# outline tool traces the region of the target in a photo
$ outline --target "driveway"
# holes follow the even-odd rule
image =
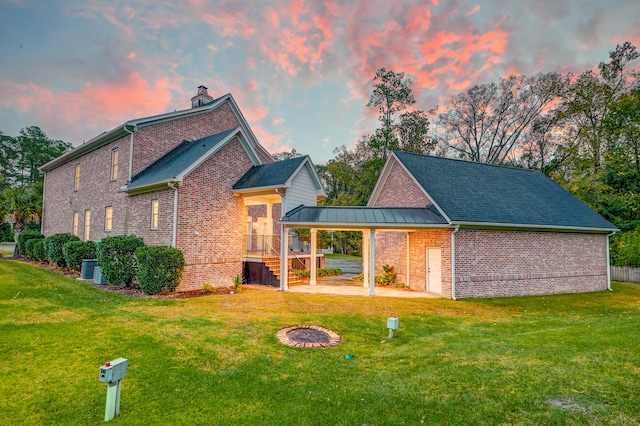
[[[338,259],[326,258],[326,268],[336,268],[342,270],[343,274],[348,275],[354,275],[362,273],[362,260],[356,260]]]

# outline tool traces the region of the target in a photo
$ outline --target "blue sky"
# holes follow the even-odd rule
[[[198,85],[205,84],[213,97],[232,93],[262,144],[272,152],[295,149],[321,163],[331,158],[337,145],[352,146],[360,135],[377,127],[376,110],[366,108],[373,75],[381,67],[404,72],[413,79],[418,109],[446,106],[450,97],[476,84],[495,81],[510,73],[579,72],[598,65],[616,45],[628,40],[640,48],[640,4],[637,0],[583,1],[534,1],[490,0],[477,2],[440,0],[267,1],[219,0],[166,1],[76,0],[57,1],[1,0],[0,11],[0,131],[13,136],[24,126],[38,125],[52,137],[79,144],[130,119],[188,108]]]

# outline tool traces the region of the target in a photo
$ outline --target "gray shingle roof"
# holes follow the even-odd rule
[[[301,164],[308,159],[308,155],[296,158],[255,166],[249,170],[233,185],[233,190],[240,190],[254,188],[277,186],[284,185]]]
[[[396,156],[452,222],[466,222],[549,226],[558,227],[609,229],[614,230],[615,226],[603,218],[571,194],[540,172],[531,170],[491,165],[451,159],[399,152],[394,152]]]
[[[163,156],[132,178],[131,182],[127,186],[128,191],[161,182],[168,181],[175,178],[208,151],[222,141],[228,136],[238,129],[230,129],[195,141],[184,141],[175,148]]]
[[[416,227],[422,227],[430,225],[446,225],[447,221],[434,210],[427,208],[368,207],[352,207],[300,206],[288,212],[282,219],[282,222],[292,224],[341,225],[366,226],[385,225],[389,227],[401,227],[405,226]]]

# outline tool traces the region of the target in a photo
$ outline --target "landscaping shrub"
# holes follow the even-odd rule
[[[0,223],[0,242],[13,242],[14,240],[14,233],[11,224],[6,222],[2,222],[4,223]]]
[[[83,259],[96,259],[96,244],[92,241],[72,241],[63,245],[62,249],[65,261],[69,268],[76,271],[80,271],[81,269]]]
[[[72,241],[80,241],[79,237],[70,233],[58,233],[60,234],[55,234],[47,238],[45,242],[46,254],[49,261],[62,268],[67,267],[67,264],[63,252],[63,245]]]
[[[26,249],[25,245],[27,240],[34,239],[41,239],[46,238],[40,232],[32,231],[26,231],[19,234],[18,237],[18,250],[21,255],[26,255]]]
[[[32,257],[37,260],[46,260],[47,258],[46,256],[45,243],[44,239],[37,239],[32,249]]]
[[[145,246],[142,238],[133,235],[127,236],[122,236],[114,236],[105,238],[100,241],[97,246],[96,255],[97,262],[101,269],[104,277],[109,283],[131,287],[136,276],[137,264],[136,266],[135,249]]]
[[[136,249],[135,252],[138,264],[138,270],[136,276],[139,284],[142,291],[148,294],[157,294],[163,291],[173,291],[179,284],[185,264],[183,253],[179,250],[174,248],[162,246],[143,246]]]
[[[38,242],[42,240],[40,239],[30,239],[25,242],[25,253],[24,255],[29,258],[34,259],[33,250],[34,245]]]

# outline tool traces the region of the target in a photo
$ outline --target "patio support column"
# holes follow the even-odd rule
[[[310,259],[310,285],[316,285],[317,261],[317,229],[311,227],[310,232],[311,243],[310,252],[311,250]]]
[[[410,288],[411,288],[410,281],[410,234],[407,230],[406,235],[406,243],[407,241],[406,250],[406,285]]]
[[[362,230],[362,259],[363,281],[363,287],[369,287],[369,255],[368,257],[369,249],[369,236],[367,230]]]
[[[368,252],[369,260],[369,296],[375,296],[375,229],[370,229],[369,232],[369,254]]]
[[[280,256],[280,291],[288,291],[288,228],[284,224],[281,225]]]
[[[272,212],[273,204],[272,202],[268,202],[266,208],[266,224],[267,228],[265,236],[267,235],[272,236],[273,234],[273,221]],[[270,246],[272,243],[270,240],[269,242]]]

